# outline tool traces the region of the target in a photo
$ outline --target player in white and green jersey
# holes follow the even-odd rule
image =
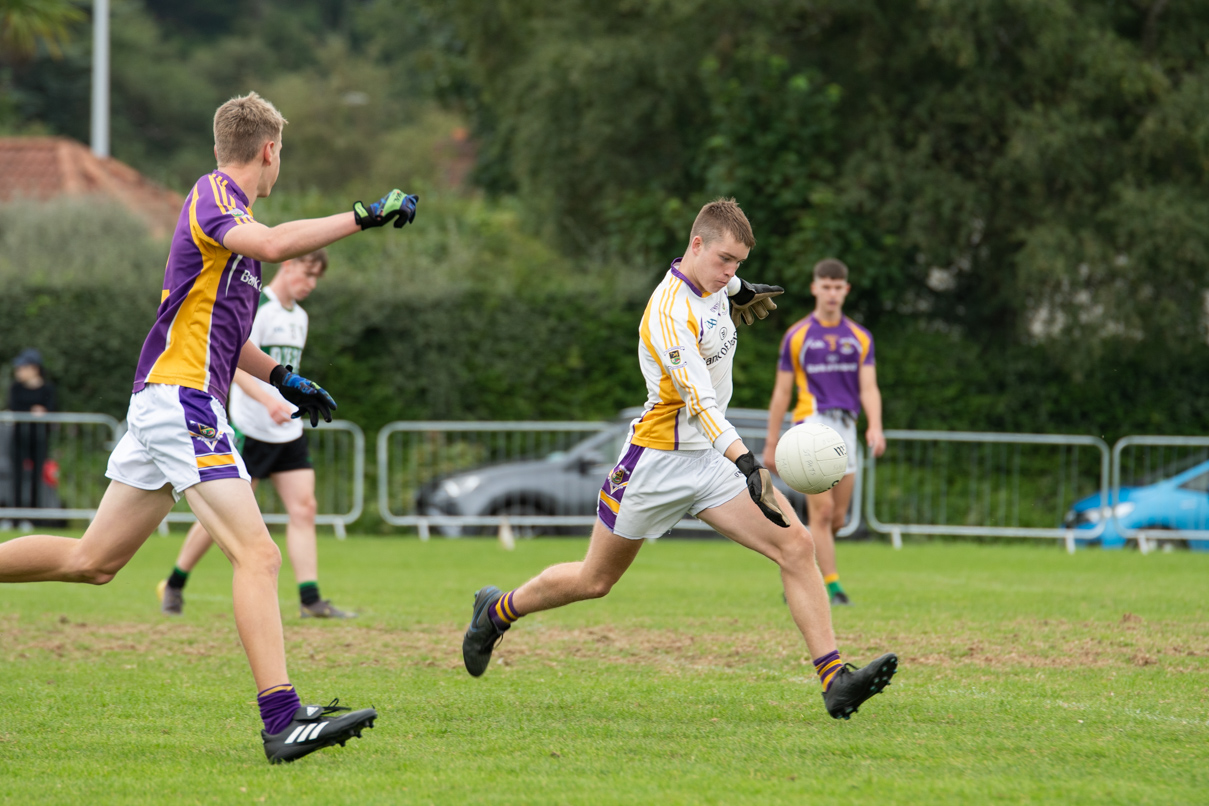
[[[260,479],[271,479],[290,517],[287,527],[287,549],[298,585],[301,617],[348,618],[356,615],[339,609],[320,596],[317,563],[315,476],[301,419],[291,418],[293,408],[269,385],[239,371],[230,394],[230,419],[238,434],[239,451],[255,486]],[[308,315],[299,303],[311,293],[325,272],[329,259],[323,249],[285,263],[262,292],[249,339],[280,364],[299,370],[309,325]],[[183,591],[189,575],[214,541],[199,522],[191,528],[170,576],[157,586],[163,614],[180,615],[183,609]]]

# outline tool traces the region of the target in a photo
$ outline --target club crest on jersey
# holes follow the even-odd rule
[[[214,448],[221,437],[220,433],[215,427],[200,423],[196,421],[189,421],[190,429],[190,435],[206,444],[210,449]]]
[[[682,347],[675,347],[667,351],[667,356],[669,364],[673,366],[680,366],[683,362],[683,358],[681,354]]]

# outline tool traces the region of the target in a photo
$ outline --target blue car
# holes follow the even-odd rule
[[[1107,506],[1108,496],[1102,501],[1100,491],[1077,501],[1065,517],[1063,526],[1078,531],[1090,531],[1104,522],[1104,530],[1096,537],[1076,540],[1082,544],[1098,544],[1105,548],[1120,548],[1126,544],[1126,534],[1132,535],[1134,530],[1146,530],[1151,533],[1162,530],[1209,531],[1209,461],[1194,466],[1174,476],[1149,485],[1120,488],[1120,499],[1114,507],[1115,513]],[[1209,539],[1188,539],[1189,548],[1199,551],[1209,551]]]

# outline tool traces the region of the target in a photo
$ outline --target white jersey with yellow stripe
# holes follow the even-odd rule
[[[729,301],[725,289],[713,294],[704,294],[679,271],[677,260],[651,295],[640,326],[639,359],[649,395],[642,415],[631,423],[630,443],[658,450],[699,450],[713,448],[723,453],[739,436],[724,416],[733,391],[733,360],[738,336],[729,315]]]

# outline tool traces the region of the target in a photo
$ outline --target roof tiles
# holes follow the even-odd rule
[[[153,233],[164,234],[174,228],[183,204],[183,197],[151,181],[132,168],[112,158],[98,158],[83,144],[65,137],[0,137],[0,203],[21,199],[47,200],[65,195],[72,196],[98,195],[114,199],[145,221]]]

